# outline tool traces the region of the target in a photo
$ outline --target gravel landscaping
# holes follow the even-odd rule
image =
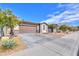
[[[0,46],[0,56],[4,56],[12,54],[18,51],[20,51],[26,49],[27,47],[22,41],[20,37],[14,37],[16,44],[16,46],[12,48],[8,49],[4,49],[4,48]]]

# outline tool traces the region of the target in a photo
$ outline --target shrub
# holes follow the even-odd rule
[[[16,45],[16,43],[15,39],[3,38],[1,40],[1,45],[2,47],[7,49],[12,48]]]

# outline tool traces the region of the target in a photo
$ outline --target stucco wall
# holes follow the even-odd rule
[[[48,33],[48,25],[44,24],[40,24],[40,32],[43,33]],[[45,30],[43,30],[43,25],[45,25]]]

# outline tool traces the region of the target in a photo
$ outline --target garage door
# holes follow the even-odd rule
[[[20,32],[23,33],[27,33],[25,32],[30,33],[35,33],[36,31],[36,27],[32,27],[24,26],[20,26]]]

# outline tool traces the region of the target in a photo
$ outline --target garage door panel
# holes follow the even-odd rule
[[[32,33],[36,32],[36,27],[31,27],[25,26],[21,26],[20,29],[21,32],[26,32],[31,33],[34,32]]]

